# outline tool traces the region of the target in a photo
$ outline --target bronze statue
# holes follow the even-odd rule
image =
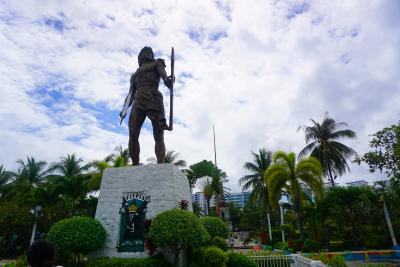
[[[171,76],[167,76],[165,63],[163,59],[155,59],[151,47],[144,47],[140,52],[138,56],[139,67],[131,77],[130,82],[130,90],[128,96],[126,97],[124,107],[120,113],[121,123],[125,116],[129,107],[133,104],[129,119],[129,150],[132,162],[134,166],[139,164],[139,156],[140,152],[139,137],[141,128],[145,120],[146,116],[150,119],[152,124],[155,143],[155,152],[157,159],[157,163],[164,163],[165,157],[164,130],[172,130],[172,106],[170,112],[170,127],[166,123],[162,94],[158,89],[161,77],[166,86],[171,90],[171,107],[172,105],[172,92],[174,80],[173,77],[173,51],[171,57]]]

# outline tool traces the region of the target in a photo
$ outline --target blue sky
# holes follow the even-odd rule
[[[29,155],[52,163],[68,153],[75,153],[86,161],[103,158],[119,145],[126,146],[128,140],[126,123],[119,125],[118,115],[129,87],[129,78],[137,67],[137,53],[144,46],[152,46],[157,57],[164,58],[169,67],[170,46],[175,46],[176,66],[175,130],[165,135],[167,148],[177,151],[190,164],[213,157],[212,124],[217,128],[218,165],[229,174],[230,181],[227,186],[239,191],[238,179],[247,172],[242,168],[244,161],[252,160],[250,152],[263,147],[273,151],[278,150],[299,152],[304,145],[304,136],[296,130],[299,125],[308,124],[310,117],[320,121],[327,110],[336,121],[346,121],[358,135],[358,139],[344,142],[362,153],[368,151],[369,135],[384,127],[398,122],[400,118],[400,78],[397,73],[400,66],[400,25],[399,21],[400,5],[397,1],[372,0],[367,2],[353,1],[185,1],[125,1],[109,3],[101,1],[42,1],[40,6],[34,1],[0,1],[0,40],[2,49],[0,53],[0,163],[11,169],[16,167],[15,160]],[[385,175],[368,173],[366,166],[358,166],[351,164],[351,172],[340,178],[340,182],[363,179],[371,181]],[[151,124],[147,121],[141,135],[142,161],[154,156]],[[166,88],[162,86],[166,108],[169,109],[169,99]]]

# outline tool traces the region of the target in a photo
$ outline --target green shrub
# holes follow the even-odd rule
[[[159,214],[154,218],[150,227],[149,234],[150,239],[159,247],[163,247],[165,246],[170,248],[174,251],[175,257],[175,265],[177,262],[178,256],[181,250],[189,247],[194,248],[199,247],[206,244],[210,241],[210,237],[206,230],[197,217],[192,213],[188,211],[176,208],[174,209],[165,211]]]
[[[213,247],[214,246],[217,247],[224,251],[227,251],[229,248],[228,242],[226,241],[227,240],[221,237],[217,236],[213,238],[211,243]]]
[[[226,263],[228,259],[228,255],[222,250],[216,247],[208,247],[201,249],[200,253],[201,257],[199,264],[202,267],[226,267]]]
[[[68,218],[60,221],[53,225],[48,234],[48,239],[53,243],[57,253],[63,253],[67,252],[75,254],[75,258],[80,262],[80,254],[86,254],[103,246],[106,238],[106,232],[101,224],[93,218],[76,216],[76,217]]]
[[[242,254],[237,253],[233,252],[229,252],[228,255],[227,267],[257,267],[256,263],[251,260],[250,258]]]
[[[16,267],[23,267],[28,266],[28,262],[27,257],[25,254],[23,254],[19,256],[16,261]]]
[[[330,267],[345,267],[347,266],[343,257],[341,256],[334,256],[330,258],[328,257],[324,254],[315,254],[308,256],[308,257],[314,260],[317,260],[322,262],[326,265]]]
[[[320,249],[320,243],[314,240],[310,239],[306,239],[304,243],[303,250],[305,252],[318,252]]]
[[[201,222],[204,226],[211,237],[212,239],[216,236],[218,236],[224,238],[228,238],[229,234],[229,230],[227,226],[221,219],[216,217],[207,216],[205,217],[201,217],[200,220]]]
[[[276,249],[283,250],[287,250],[288,248],[288,244],[285,242],[278,242],[276,243],[275,243],[273,247]]]
[[[331,258],[326,262],[326,266],[327,265],[331,267],[347,267],[347,266],[343,257],[341,256],[335,256]]]
[[[96,260],[90,262],[86,264],[86,267],[118,267],[122,266],[127,267],[169,267],[170,265],[165,262],[158,259],[152,258],[140,259],[142,258],[108,258],[104,257],[106,258],[100,258]]]

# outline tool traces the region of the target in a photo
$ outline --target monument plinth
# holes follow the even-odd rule
[[[191,195],[188,180],[184,173],[172,164],[153,164],[151,165],[142,165],[131,167],[111,168],[105,170],[103,175],[95,218],[101,222],[107,233],[107,237],[106,242],[103,248],[93,253],[92,256],[97,257],[101,256],[116,257],[132,257],[139,258],[148,256],[144,249],[143,234],[145,221],[153,218],[158,214],[166,210],[178,207],[178,202],[186,199],[189,203],[188,208],[192,210],[191,199]]]

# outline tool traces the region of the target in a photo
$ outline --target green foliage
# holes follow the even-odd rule
[[[325,175],[329,180],[334,187],[337,175],[341,175],[350,170],[346,160],[357,154],[353,149],[339,142],[339,140],[344,138],[351,139],[356,138],[355,132],[349,129],[340,129],[348,125],[344,122],[337,122],[326,113],[323,121],[320,124],[311,118],[312,126],[301,126],[297,129],[303,129],[305,134],[305,140],[307,144],[299,154],[299,158],[309,155],[318,159],[323,168]]]
[[[273,247],[275,248],[273,249],[286,250],[288,249],[288,245],[287,242],[279,242],[275,243]]]
[[[318,253],[319,254],[314,254],[307,256],[310,258],[314,260],[320,261],[324,263],[326,265],[330,267],[345,267],[347,266],[345,261],[343,257],[342,256],[338,256],[328,257],[324,254]]]
[[[28,247],[31,233],[32,226],[34,221],[34,216],[30,212],[28,207],[20,206],[16,203],[10,202],[6,202],[0,204],[0,258],[15,257],[21,254]]]
[[[393,177],[400,181],[400,123],[396,125],[392,125],[381,130],[372,135],[373,138],[370,142],[370,146],[373,150],[364,154],[363,156],[357,157],[355,161],[358,163],[364,162],[368,165],[371,172],[375,172],[376,170],[383,171],[387,173],[389,177]]]
[[[247,256],[234,252],[229,252],[228,255],[227,267],[255,267],[257,266],[255,262],[254,262]]]
[[[188,211],[176,208],[174,209],[165,211],[159,214],[153,219],[150,227],[149,236],[152,241],[158,246],[167,246],[172,248],[177,256],[179,252],[182,248],[189,247],[195,248],[203,245],[210,241],[210,237],[206,230],[197,217],[192,213]]]
[[[216,236],[212,239],[211,244],[211,245],[219,248],[224,251],[227,251],[229,249],[229,245],[226,239],[223,238],[219,236]]]
[[[86,254],[103,246],[106,236],[106,232],[101,224],[93,218],[76,216],[74,217],[62,220],[55,224],[50,230],[48,234],[48,238],[54,245],[57,251],[73,253],[77,255],[82,254]]]
[[[217,236],[224,238],[227,238],[229,234],[229,230],[226,224],[219,218],[215,217],[206,216],[200,218],[200,222],[203,224],[209,235],[213,238]]]
[[[305,184],[313,191],[317,198],[321,198],[323,189],[322,184],[322,175],[323,173],[321,165],[317,159],[313,157],[302,159],[296,164],[296,156],[294,152],[286,153],[282,151],[276,151],[273,156],[273,164],[267,169],[264,175],[265,180],[267,181],[269,193],[269,197],[271,205],[276,207],[279,199],[281,198],[283,191],[289,193],[293,202],[294,210],[296,214],[298,223],[298,228],[300,235],[300,239],[303,244],[304,240],[304,231],[302,217],[302,203],[304,196],[304,192],[300,184],[301,183]]]
[[[326,262],[327,265],[331,267],[347,267],[346,263],[343,257],[339,256],[335,256],[333,257]]]
[[[319,242],[316,241],[311,239],[306,239],[304,243],[303,251],[306,252],[318,252],[320,250],[320,246]]]
[[[16,267],[24,267],[28,266],[28,262],[27,257],[25,254],[23,254],[19,256],[16,261]]]
[[[201,256],[199,264],[202,267],[225,267],[228,260],[228,255],[222,250],[216,247],[207,247],[202,249],[201,248],[200,254]]]
[[[251,152],[253,160],[252,162],[245,162],[243,167],[251,173],[240,178],[239,182],[242,186],[243,192],[249,189],[253,189],[252,190],[249,197],[249,203],[252,205],[259,205],[262,215],[259,222],[261,229],[267,229],[267,226],[265,218],[269,210],[268,199],[268,190],[266,181],[264,179],[264,174],[272,162],[272,152],[268,151],[264,148],[260,148],[258,152],[259,153]]]
[[[169,267],[170,265],[164,261],[160,259],[150,258],[143,259],[139,258],[111,258],[103,257],[105,258],[100,258],[93,261],[89,261],[86,265],[86,267],[118,267],[122,266],[127,267]]]

